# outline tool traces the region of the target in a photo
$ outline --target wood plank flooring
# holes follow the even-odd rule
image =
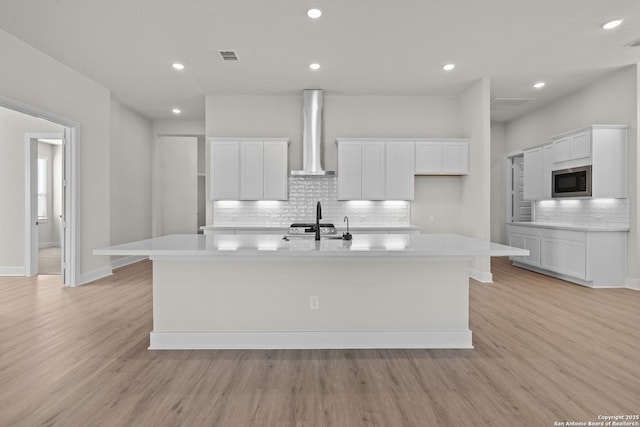
[[[429,426],[554,426],[554,422],[597,421],[598,415],[640,414],[640,292],[625,289],[603,290],[590,289],[512,267],[506,259],[493,260],[494,285],[471,282],[470,320],[476,350],[147,351],[148,335],[152,328],[151,264],[147,261],[119,269],[114,276],[74,289],[63,288],[57,276],[26,278],[0,278],[0,426]]]

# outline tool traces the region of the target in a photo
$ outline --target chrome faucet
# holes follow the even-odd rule
[[[320,219],[322,219],[321,206],[321,205],[320,201],[317,202],[316,213],[316,217],[315,236],[315,240],[318,241],[320,240]]]
[[[347,230],[345,234],[344,232],[343,235],[342,239],[348,241],[352,240],[352,236],[350,232],[349,231],[349,220],[347,216],[345,216],[343,222],[346,222],[347,226]]]

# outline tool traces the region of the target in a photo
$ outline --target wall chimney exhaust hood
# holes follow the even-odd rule
[[[322,154],[322,137],[323,91],[318,89],[308,89],[303,91],[303,170],[291,171],[291,176],[324,177],[336,175],[334,171],[324,171],[321,164]]]

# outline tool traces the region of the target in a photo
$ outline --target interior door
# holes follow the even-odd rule
[[[60,253],[61,261],[61,277],[63,283],[67,283],[67,257],[68,253],[67,242],[67,211],[67,154],[67,144],[70,138],[71,129],[65,127],[62,140],[61,167],[61,171],[60,175],[62,179],[61,187],[60,202],[61,211],[60,218],[60,230],[59,234],[61,249]]]
[[[160,217],[161,235],[176,234],[197,234],[197,208],[198,204],[197,195],[198,188],[197,177],[197,137],[173,137],[165,136],[160,138],[158,146],[159,172],[161,207]]]
[[[27,254],[28,260],[27,264],[28,268],[27,275],[32,276],[38,274],[38,249],[39,245],[38,222],[38,214],[37,210],[38,202],[37,190],[38,180],[38,168],[37,164],[38,156],[38,142],[37,138],[30,138],[27,146],[29,167],[28,168],[28,202],[26,205],[27,211],[26,213],[29,217],[29,229],[26,231],[29,241]]]

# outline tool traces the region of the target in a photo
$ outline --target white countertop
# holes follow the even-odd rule
[[[355,234],[352,241],[327,238],[317,242],[311,237],[294,237],[285,242],[280,235],[258,234],[220,234],[218,235],[171,235],[94,250],[94,255],[113,255],[146,256],[153,258],[220,258],[225,257],[242,259],[247,258],[302,259],[331,259],[349,257],[370,258],[374,257],[393,258],[415,258],[432,257],[436,258],[488,256],[527,256],[529,251],[464,236],[445,234]]]
[[[512,225],[529,227],[533,227],[579,231],[606,232],[628,232],[630,227],[622,225],[579,225],[560,223],[531,222],[530,222],[513,222],[506,225]]]
[[[283,231],[285,234],[288,230],[290,226],[275,226],[253,225],[206,225],[199,228],[203,230],[237,230],[250,231],[255,230],[257,231],[264,230]],[[411,230],[420,231],[419,227],[415,225],[350,225],[349,229],[354,231],[363,230]],[[336,225],[336,229],[340,231],[346,231],[346,227],[341,224]]]

